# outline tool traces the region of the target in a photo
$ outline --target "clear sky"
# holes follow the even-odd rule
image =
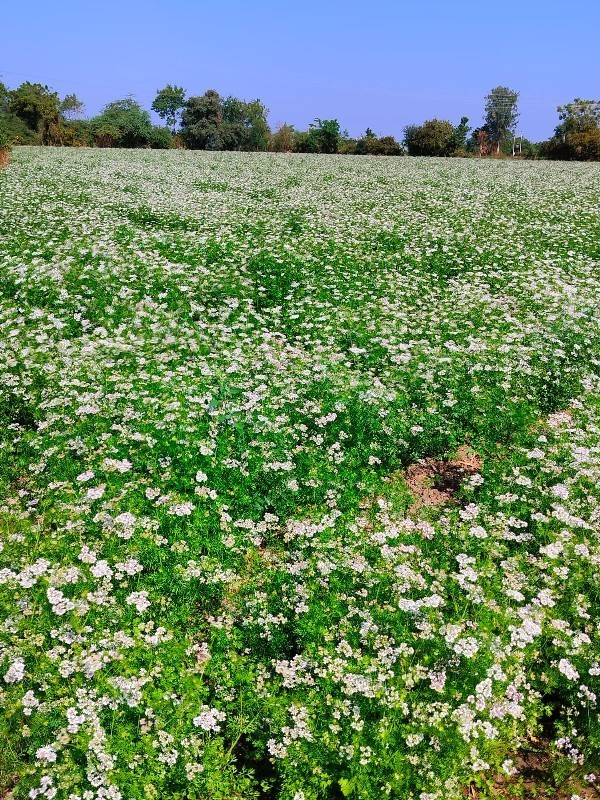
[[[376,0],[372,2],[325,0],[200,2],[193,0],[104,0],[95,3],[88,0],[31,0],[25,3],[4,3],[0,17],[0,78],[12,88],[25,80],[46,83],[62,95],[73,92],[86,102],[86,115],[96,114],[106,102],[131,94],[148,109],[157,89],[169,82],[184,86],[189,94],[201,94],[208,88],[247,99],[260,98],[270,110],[271,125],[285,121],[302,128],[316,117],[335,118],[354,136],[371,126],[379,135],[391,134],[401,137],[404,125],[436,116],[457,122],[465,114],[474,126],[481,122],[484,95],[499,83],[520,92],[520,131],[533,140],[548,138],[557,122],[556,105],[577,97],[600,98],[600,0],[509,0],[504,2],[433,0]]]

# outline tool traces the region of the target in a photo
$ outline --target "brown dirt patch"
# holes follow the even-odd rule
[[[452,502],[454,495],[460,487],[465,478],[480,471],[483,463],[481,457],[466,445],[458,450],[454,458],[446,461],[433,458],[425,458],[408,467],[404,476],[409,491],[417,506],[438,506]]]
[[[598,800],[600,793],[599,789],[573,775],[567,777],[560,785],[556,785],[552,778],[552,766],[553,758],[549,750],[548,742],[537,740],[531,743],[531,747],[519,752],[513,759],[516,772],[511,776],[494,776],[493,786],[485,792],[472,785],[465,790],[464,796],[473,800],[483,800],[487,798],[502,800],[558,800],[570,800],[574,795],[584,800]],[[580,772],[576,767],[575,772]]]

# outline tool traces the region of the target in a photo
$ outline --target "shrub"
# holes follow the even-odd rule
[[[168,128],[163,126],[153,126],[149,140],[150,147],[153,149],[170,149],[172,146],[172,142],[173,138]]]
[[[542,158],[557,160],[600,161],[600,128],[567,134],[563,139],[555,138],[541,143],[539,147],[539,153]]]
[[[445,156],[452,153],[454,142],[454,128],[451,122],[444,120],[433,119],[426,121],[422,126],[406,126],[405,131],[404,142],[410,155],[419,156]]]
[[[40,139],[39,135],[28,127],[24,121],[20,119],[17,115],[10,112],[0,112],[0,131],[4,133],[7,138],[9,143],[14,145],[29,144],[33,145],[40,144]]]

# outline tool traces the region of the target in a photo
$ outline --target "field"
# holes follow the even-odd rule
[[[600,166],[568,163],[214,153],[17,148],[0,178],[0,702],[0,797],[70,800],[341,800],[451,800],[532,792],[519,766],[531,751],[542,752],[546,773],[537,797],[594,797],[598,760],[600,478]]]

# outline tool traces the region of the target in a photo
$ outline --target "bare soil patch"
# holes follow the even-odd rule
[[[452,502],[464,479],[479,472],[483,463],[481,457],[465,444],[457,452],[454,458],[446,461],[434,458],[428,458],[422,459],[408,467],[404,476],[409,491],[414,499],[416,506],[438,506]]]
[[[485,792],[478,790],[473,784],[465,790],[465,797],[480,800],[487,798],[502,800],[561,800],[572,800],[573,796],[583,800],[598,800],[600,793],[599,789],[575,776],[567,776],[559,786],[554,782],[552,776],[552,764],[553,760],[548,741],[536,741],[531,743],[531,747],[519,752],[513,759],[515,772],[512,776],[494,776],[492,787]]]

